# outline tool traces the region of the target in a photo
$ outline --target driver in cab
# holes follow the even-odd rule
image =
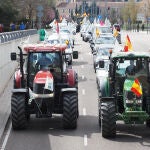
[[[130,64],[126,69],[125,73],[129,75],[135,75],[136,71],[136,66],[134,64],[134,60],[130,60]]]
[[[38,69],[42,69],[47,68],[51,63],[52,65],[52,60],[46,56],[46,53],[42,53],[41,56],[41,57],[37,62],[36,66],[40,67],[39,66],[41,67]]]

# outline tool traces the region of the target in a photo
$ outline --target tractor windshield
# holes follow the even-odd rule
[[[130,75],[134,75],[138,76],[142,75],[147,76],[146,63],[146,61],[145,60],[140,58],[136,58],[136,59],[129,60],[123,59],[118,59],[118,60],[116,64],[116,73],[122,76],[126,75],[128,73]],[[132,72],[133,71],[135,72]]]
[[[46,69],[50,71],[50,69],[54,69],[53,75],[57,78],[55,79],[61,80],[61,60],[60,53],[58,52],[35,52],[37,53],[33,52],[35,53],[29,53],[28,62],[28,67],[29,83],[32,87],[33,83],[33,81],[35,76],[37,72],[41,70]]]

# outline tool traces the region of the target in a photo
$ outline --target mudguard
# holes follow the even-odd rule
[[[67,81],[70,87],[75,87],[78,81],[77,80],[77,73],[72,69],[68,69],[67,76]]]
[[[12,93],[27,93],[28,90],[23,88],[18,88],[20,89],[14,89],[13,88]]]
[[[18,70],[15,72],[14,81],[14,88],[21,88],[21,78],[22,76],[20,70]]]
[[[100,91],[101,97],[109,97],[110,94],[108,93],[110,93],[109,90],[108,78],[106,77],[102,77],[98,79],[99,81],[98,80],[99,86],[98,85],[99,89],[98,90]]]

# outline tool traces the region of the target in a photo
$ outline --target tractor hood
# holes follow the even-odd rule
[[[138,79],[130,78],[131,79],[126,79],[124,83],[124,91],[130,91],[134,92],[137,96],[141,96],[142,94],[142,87]]]
[[[40,84],[44,84],[48,81],[46,80],[52,80],[53,82],[53,76],[50,71],[45,71],[41,70],[43,71],[39,71],[36,75],[34,79],[34,83]]]
[[[134,79],[126,79],[124,83],[124,90],[127,91],[131,91],[132,86],[134,82]]]

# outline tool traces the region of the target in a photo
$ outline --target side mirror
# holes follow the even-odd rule
[[[78,51],[73,51],[73,59],[78,59]]]
[[[104,64],[104,60],[100,60],[99,62],[99,66],[100,68],[104,68],[105,62]]]
[[[12,52],[11,55],[11,60],[14,61],[17,59],[17,54],[14,52]]]

